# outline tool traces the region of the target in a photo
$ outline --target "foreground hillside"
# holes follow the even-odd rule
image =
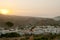
[[[33,25],[37,26],[48,25],[59,25],[59,22],[53,19],[49,18],[45,18],[33,17],[21,16],[15,16],[11,15],[13,16],[9,15],[0,15],[0,26],[2,27],[6,27],[5,23],[9,21],[13,23],[14,24],[13,28],[14,27],[21,25],[25,26],[26,25]]]

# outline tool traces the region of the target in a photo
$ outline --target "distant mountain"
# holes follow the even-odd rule
[[[60,21],[60,16],[58,16],[54,18],[54,20],[59,21]]]
[[[6,27],[6,24],[5,23],[9,21],[15,24],[14,25],[13,27],[19,26],[22,25],[24,26],[29,25],[36,25],[40,26],[45,25],[54,25],[59,23],[53,19],[49,18],[46,18],[34,17],[23,16],[19,16],[9,15],[0,15],[0,26],[2,27]]]

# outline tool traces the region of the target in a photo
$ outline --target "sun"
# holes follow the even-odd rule
[[[10,11],[7,9],[0,9],[0,14],[4,14],[5,15],[9,14]]]

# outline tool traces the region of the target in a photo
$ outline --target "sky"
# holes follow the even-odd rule
[[[25,16],[29,16],[42,17],[48,17],[52,18],[50,17],[60,16],[60,0],[0,0],[0,9],[9,9],[13,11],[11,14],[12,15]]]

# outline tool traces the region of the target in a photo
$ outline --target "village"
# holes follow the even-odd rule
[[[30,31],[31,27],[29,28],[25,28],[24,30],[20,29],[18,28],[20,27],[17,27],[13,29],[5,29],[1,27],[0,28],[0,34],[3,33],[3,34],[6,33],[16,32],[22,35],[27,34],[25,33],[29,34],[33,33],[31,34],[42,34],[49,33],[56,34],[54,33],[59,34],[60,32],[60,27],[56,26],[58,27],[52,26],[37,26],[33,29],[31,30],[33,31]]]

